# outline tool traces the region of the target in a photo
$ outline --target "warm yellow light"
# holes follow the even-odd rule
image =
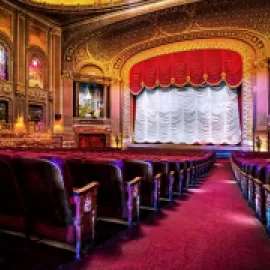
[[[53,128],[55,133],[62,133],[64,130],[64,128],[62,124],[62,123],[61,119],[60,121],[55,121],[54,126]]]
[[[86,5],[98,5],[114,3],[124,2],[126,1],[120,0],[32,0],[32,2],[35,2],[43,4],[44,3],[52,5],[62,5],[69,6]],[[126,2],[128,2],[127,0]]]
[[[14,131],[19,133],[22,132],[26,132],[26,129],[23,117],[18,117],[15,124],[14,129]]]

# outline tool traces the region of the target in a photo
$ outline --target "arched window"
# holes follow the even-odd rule
[[[42,65],[40,61],[37,57],[36,58],[35,56],[31,58],[29,65],[29,86],[32,87],[36,87],[43,88],[43,69]]]
[[[8,80],[8,60],[7,51],[4,46],[0,44],[0,78],[4,80]]]

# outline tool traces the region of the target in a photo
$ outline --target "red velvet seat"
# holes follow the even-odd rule
[[[11,159],[7,156],[0,156],[0,228],[5,229],[11,230],[20,231],[27,234],[26,219],[27,214],[23,199],[22,199],[11,165]]]
[[[102,159],[96,160],[88,160],[83,161],[82,168],[83,176],[89,184],[93,181],[98,181],[100,185],[98,196],[98,217],[103,218],[114,218],[127,220],[130,228],[132,224],[132,220],[135,215],[137,216],[137,221],[139,221],[140,192],[140,187],[141,177],[138,177],[139,173],[135,175],[125,174],[122,171],[118,161]]]
[[[95,218],[96,212],[95,210],[96,204],[95,200],[97,185],[96,183],[73,191],[72,197],[70,197],[66,188],[61,171],[57,166],[48,160],[33,158],[14,158],[13,161],[14,170],[15,170],[19,188],[28,210],[28,214],[31,224],[32,233],[42,236],[49,239],[60,241],[69,245],[76,253],[76,257],[80,257],[83,245],[89,235],[93,237]]]

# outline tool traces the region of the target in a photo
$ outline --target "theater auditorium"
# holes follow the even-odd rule
[[[270,270],[270,27],[270,0],[17,0],[0,0],[0,269],[17,270],[161,269],[210,270]]]

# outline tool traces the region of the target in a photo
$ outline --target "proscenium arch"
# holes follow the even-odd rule
[[[123,116],[123,137],[131,140],[133,135],[133,122],[132,107],[129,76],[131,68],[138,63],[153,57],[173,53],[184,51],[188,51],[204,49],[223,49],[235,51],[241,55],[243,62],[242,97],[242,113],[243,117],[242,124],[242,136],[241,145],[246,146],[253,147],[253,88],[254,62],[256,58],[256,52],[254,48],[242,41],[234,39],[220,39],[217,38],[213,39],[207,39],[192,40],[172,43],[151,48],[152,49],[143,50],[131,57],[125,62],[120,71],[120,75],[122,79],[121,85],[121,89],[123,92],[123,98],[122,102],[124,111]]]

